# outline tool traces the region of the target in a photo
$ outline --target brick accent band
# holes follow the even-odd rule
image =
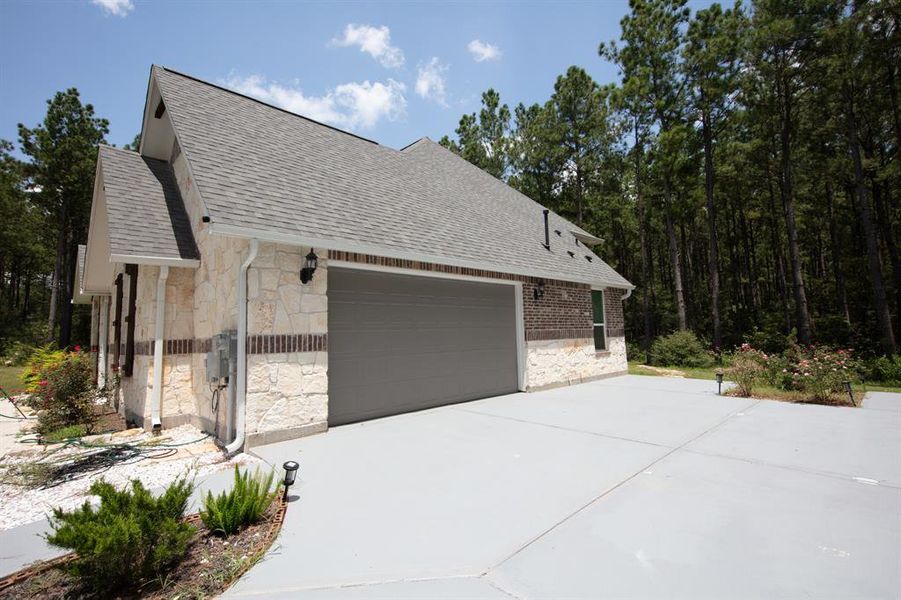
[[[593,330],[590,328],[586,329],[537,329],[526,331],[526,341],[568,340],[593,340]]]
[[[327,334],[280,334],[276,335],[251,335],[247,337],[247,354],[253,354],[280,353],[285,352],[302,352],[327,351]],[[197,353],[205,354],[211,350],[211,339],[179,339],[165,340],[163,355],[187,355]],[[154,355],[155,340],[135,342],[135,355],[150,356]],[[116,346],[110,345],[110,353]]]

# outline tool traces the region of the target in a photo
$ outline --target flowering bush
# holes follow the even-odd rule
[[[737,384],[740,396],[751,396],[755,384],[765,372],[764,365],[768,357],[765,353],[753,348],[748,344],[743,344],[737,351],[732,353],[727,359],[730,365],[726,370],[730,379]]]
[[[790,374],[793,389],[801,390],[809,395],[811,400],[822,402],[828,400],[833,394],[842,392],[843,382],[848,381],[855,377],[857,366],[851,349],[832,350],[821,346],[809,346],[800,350],[797,354],[798,360],[786,368],[786,374]]]
[[[62,361],[45,364],[40,371],[42,378],[36,384],[37,391],[32,394],[32,406],[38,409],[38,421],[37,430],[41,433],[48,433],[71,425],[83,425],[89,433],[96,419],[94,408],[95,392],[93,382],[93,364],[88,354],[79,352],[63,353]]]

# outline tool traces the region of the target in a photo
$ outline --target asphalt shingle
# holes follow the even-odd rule
[[[164,161],[148,158],[127,150],[100,146],[100,157],[109,228],[111,254],[118,255],[164,259],[198,260],[199,254],[191,229],[190,223],[170,165]]]
[[[153,73],[212,223],[228,225],[292,236],[352,242],[383,251],[386,256],[412,253],[450,264],[478,264],[492,270],[623,287],[633,286],[582,244],[577,244],[571,232],[581,230],[555,213],[550,215],[551,251],[545,250],[542,206],[425,137],[400,152],[162,67],[154,67]]]

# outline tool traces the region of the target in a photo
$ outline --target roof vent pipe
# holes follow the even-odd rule
[[[549,212],[548,208],[543,210],[544,226],[544,235],[545,239],[544,246],[546,250],[550,250],[549,239],[549,227],[548,220]]]

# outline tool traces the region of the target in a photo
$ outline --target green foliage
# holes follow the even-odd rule
[[[63,350],[57,350],[52,343],[38,347],[32,349],[27,360],[26,367],[22,374],[22,382],[25,386],[26,392],[35,393],[40,390],[40,382],[46,380],[49,373],[58,368],[67,359],[67,352]]]
[[[729,366],[726,370],[728,378],[736,384],[741,396],[748,397],[752,395],[754,387],[759,381],[765,370],[764,366],[767,356],[745,344],[740,349],[729,355],[728,360]]]
[[[241,528],[259,521],[279,491],[277,486],[272,490],[274,473],[271,471],[265,476],[256,471],[253,475],[247,472],[241,473],[236,464],[234,474],[234,483],[232,489],[215,496],[209,491],[205,497],[200,515],[205,526],[215,533],[226,536],[234,534]]]
[[[901,386],[901,355],[896,355],[892,357],[879,357],[869,360],[863,367],[863,373],[866,380],[890,385]]]
[[[651,352],[653,363],[660,366],[691,367],[703,367],[710,366],[713,362],[711,355],[706,351],[703,345],[695,334],[689,331],[677,331],[667,336],[663,336],[654,341]]]
[[[78,438],[86,435],[87,431],[86,427],[80,423],[76,425],[71,425],[47,432],[42,434],[41,438],[44,443],[56,443],[71,439]]]
[[[63,353],[61,360],[52,352],[52,359],[43,362],[38,371],[37,392],[32,395],[30,403],[38,410],[37,432],[47,433],[71,426],[83,426],[86,432],[90,432],[96,420],[94,405],[96,394],[93,382],[94,373],[93,362],[86,352]]]
[[[100,497],[100,507],[95,510],[88,501],[82,507],[71,512],[55,509],[51,519],[52,532],[46,539],[52,545],[75,551],[78,558],[62,567],[81,580],[85,587],[94,592],[113,590],[135,590],[145,581],[158,577],[184,556],[195,530],[193,526],[182,521],[194,484],[186,479],[182,478],[169,485],[162,495],[156,498],[137,480],[132,481],[132,489],[117,490],[103,479],[92,484],[89,493]]]

